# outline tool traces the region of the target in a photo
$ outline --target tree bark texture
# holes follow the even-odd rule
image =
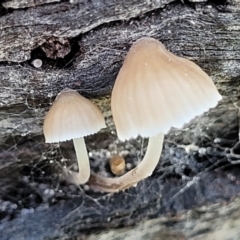
[[[92,239],[89,234],[96,229],[124,227],[130,226],[143,219],[174,215],[197,206],[218,202],[225,203],[240,193],[238,160],[240,156],[239,142],[240,75],[240,2],[236,0],[223,1],[191,0],[186,1],[156,0],[151,1],[137,0],[126,1],[114,0],[99,0],[95,1],[79,0],[62,1],[58,0],[4,0],[0,6],[0,187],[0,239],[24,239],[28,240],[63,239]],[[59,165],[75,164],[75,156],[71,142],[55,145],[45,144],[42,132],[43,119],[58,93],[65,88],[73,88],[97,104],[104,114],[108,127],[97,134],[86,138],[92,169],[101,174],[111,176],[107,160],[110,154],[115,151],[128,151],[126,161],[132,169],[142,156],[147,143],[140,138],[122,143],[117,140],[110,109],[110,94],[117,74],[132,43],[143,36],[153,37],[161,41],[170,52],[194,61],[210,75],[223,97],[218,106],[192,121],[182,129],[172,129],[166,137],[164,148],[159,164],[153,175],[127,191],[114,194],[98,193],[93,191],[86,185],[81,187],[70,185],[60,180]],[[38,68],[32,62],[37,59],[42,60],[42,66]],[[185,232],[180,230],[182,236],[188,237]]]

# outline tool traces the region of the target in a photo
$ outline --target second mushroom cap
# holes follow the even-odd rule
[[[176,56],[171,53],[158,41],[152,38],[145,37],[136,41],[130,50],[117,77],[112,94],[111,106],[113,116],[117,131],[118,137],[122,140],[133,138],[138,136],[149,137],[153,136],[160,132],[166,134],[171,127],[181,127],[193,118],[198,115],[217,105],[218,101],[222,98],[211,79],[203,70],[194,63],[189,60]]]

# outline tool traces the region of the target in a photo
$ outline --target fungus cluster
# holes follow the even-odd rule
[[[113,117],[116,127],[118,138],[123,141],[140,136],[149,138],[147,150],[142,162],[132,170],[117,178],[108,178],[92,173],[89,183],[91,187],[100,191],[115,192],[126,189],[136,184],[143,179],[151,175],[158,163],[162,149],[164,135],[169,131],[171,127],[180,128],[196,116],[201,114],[210,108],[215,107],[222,98],[211,79],[203,70],[194,63],[189,60],[176,56],[171,53],[158,41],[152,38],[145,37],[136,41],[131,48],[116,79],[111,98],[111,107]],[[83,121],[79,114],[77,126],[71,128],[72,133],[79,130]],[[85,149],[78,153],[79,168],[78,181],[80,178],[80,169],[83,156]],[[103,120],[100,121],[95,131],[99,130],[104,124]],[[67,110],[65,117],[76,114]],[[55,141],[62,141],[63,137],[52,139]],[[68,135],[68,139],[77,137],[74,133],[73,136]],[[73,121],[68,120],[68,125],[74,125]],[[73,109],[77,109],[77,105],[82,103],[79,101]],[[62,123],[60,127],[64,129],[66,125]],[[96,125],[92,122],[89,122],[89,129],[91,124]],[[63,118],[59,112],[58,118]],[[85,133],[91,134],[89,130]],[[80,138],[84,135],[80,133]]]

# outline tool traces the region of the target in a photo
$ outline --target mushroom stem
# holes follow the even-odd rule
[[[135,185],[140,181],[145,178],[151,175],[158,163],[162,150],[164,135],[165,134],[159,133],[157,136],[151,137],[149,139],[147,150],[145,155],[143,159],[140,164],[133,169],[122,176],[118,178],[109,178],[101,176],[95,173],[91,173],[91,175],[88,183],[90,187],[96,190],[108,192],[117,192],[121,190],[127,189]]]
[[[90,175],[90,167],[88,154],[85,143],[84,138],[80,137],[82,138],[77,138],[73,139],[74,146],[77,158],[78,164],[79,172],[75,172],[71,171],[65,169],[66,180],[71,183],[78,184],[82,184],[86,183],[89,179]]]

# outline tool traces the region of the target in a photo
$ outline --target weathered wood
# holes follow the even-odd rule
[[[0,216],[2,221],[0,227],[0,239],[71,239],[78,236],[82,237],[95,228],[129,226],[142,219],[159,217],[164,213],[176,214],[180,211],[211,202],[226,200],[238,195],[240,191],[237,165],[233,165],[239,157],[238,145],[233,148],[238,140],[238,109],[240,70],[240,5],[239,1],[221,1],[215,4],[205,1],[178,1],[162,0],[148,1],[115,1],[102,0],[94,1],[76,0],[59,2],[55,1],[20,1],[11,0],[3,2],[0,10],[0,147]],[[136,165],[146,144],[140,138],[124,143],[119,143],[115,134],[110,111],[110,95],[113,84],[127,51],[134,41],[143,36],[157,37],[172,53],[191,59],[201,66],[212,78],[224,98],[218,106],[180,130],[173,130],[166,136],[165,147],[158,167],[153,176],[143,181],[135,188],[113,195],[92,192],[86,185],[83,189],[60,182],[58,166],[66,163],[59,160],[74,163],[75,154],[70,143],[64,143],[59,146],[45,145],[42,133],[42,125],[44,116],[59,91],[66,87],[75,89],[95,102],[104,113],[109,127],[100,133],[85,139],[90,152],[92,170],[110,176],[106,155],[116,150],[127,150],[131,153],[126,159],[129,164]],[[30,63],[35,59],[40,59],[44,62],[41,68],[36,68]]]
[[[77,89],[82,93],[89,96],[97,96],[109,93],[126,52],[132,42],[142,36],[152,36],[161,40],[169,50],[181,56],[185,56],[198,62],[213,78],[221,92],[225,96],[231,96],[231,101],[235,101],[238,96],[239,85],[236,78],[239,74],[239,67],[238,52],[233,49],[238,49],[239,39],[238,31],[239,17],[238,12],[219,12],[212,6],[196,10],[182,5],[173,6],[170,10],[161,9],[152,15],[148,15],[140,22],[136,20],[129,23],[116,23],[111,26],[102,27],[79,38],[80,49],[72,55],[70,68],[50,69],[45,58],[46,66],[39,70],[34,68],[27,61],[21,66],[10,66],[3,64],[0,69],[1,79],[0,91],[1,96],[0,101],[3,113],[0,122],[0,129],[2,133],[2,137],[14,130],[17,134],[40,134],[42,119],[45,111],[53,101],[53,97],[61,90],[66,87]],[[20,49],[33,48],[24,34],[24,40],[14,37],[14,44],[8,39],[12,37],[14,27],[4,27],[11,30],[1,38],[0,48],[5,50],[4,59],[9,53],[5,46],[10,46],[12,52],[16,43]],[[15,18],[14,14],[3,16],[2,26],[5,26],[7,21],[10,17]],[[6,124],[6,112],[11,109],[12,114]],[[19,114],[19,107],[26,114],[23,119]],[[17,13],[20,22],[24,17],[22,13]],[[43,39],[46,29],[42,29],[40,38]],[[60,31],[58,25],[53,25],[54,31]],[[72,24],[75,30],[81,28],[76,24]],[[76,13],[69,10],[76,18],[73,22],[77,20]],[[45,26],[49,23],[40,18],[45,24],[40,25]],[[70,33],[68,37],[76,36]],[[63,37],[68,34],[64,31]],[[73,8],[77,12],[75,4]],[[61,11],[58,15],[62,17]],[[56,36],[52,30],[51,34]],[[39,117],[36,120],[36,113]],[[231,83],[231,88],[227,87]],[[82,25],[87,23],[83,21]],[[90,26],[87,31],[91,30]],[[229,11],[233,8],[229,7]],[[58,21],[62,21],[61,17]]]
[[[1,37],[0,44],[1,48],[0,57],[0,61],[7,61],[20,62],[28,60],[30,57],[31,50],[41,45],[49,38],[53,36],[70,38],[78,36],[83,33],[88,32],[95,27],[108,22],[122,20],[127,20],[150,11],[164,6],[172,0],[151,1],[153,2],[144,3],[146,1],[110,1],[90,1],[80,0],[78,1],[74,1],[56,4],[52,4],[40,5],[35,8],[31,8],[23,10],[15,11],[11,14],[7,14],[1,17],[0,26],[1,24]],[[24,1],[26,6],[27,6],[26,2],[32,3],[32,1]]]
[[[38,1],[32,0],[19,0],[21,1],[15,0],[7,0],[3,2],[2,5],[5,8],[11,8],[15,9],[24,8],[35,7],[40,5],[44,5],[49,3],[60,2],[60,0],[36,0]]]
[[[133,239],[144,240],[147,238],[149,240],[163,239],[170,240],[180,239],[199,240],[205,239],[208,240],[217,239],[221,240],[230,239],[237,239],[240,233],[239,228],[239,204],[240,204],[239,200],[235,200],[230,205],[226,205],[223,203],[218,203],[210,206],[206,206],[192,210],[180,216],[168,217],[162,217],[158,219],[153,219],[141,222],[138,226],[114,230],[110,230],[102,233],[94,233],[89,236],[88,240],[122,239],[129,240]]]

